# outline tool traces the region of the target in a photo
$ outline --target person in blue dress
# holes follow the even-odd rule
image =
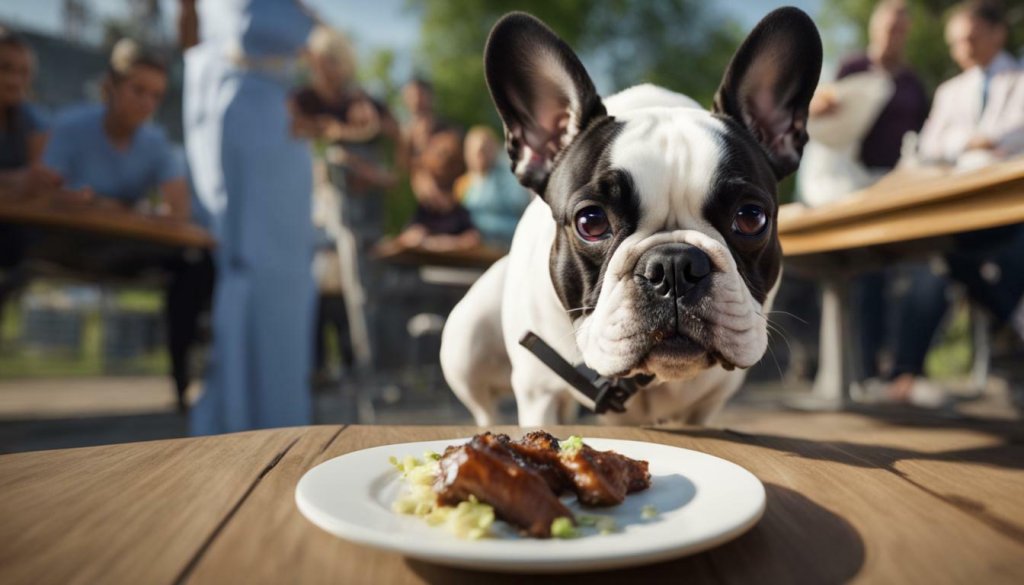
[[[315,233],[311,221],[312,162],[307,144],[293,135],[288,106],[294,64],[316,22],[297,1],[287,0],[183,0],[182,23],[198,22],[198,36],[183,30],[183,39],[196,36],[199,42],[185,53],[184,119],[187,158],[196,199],[209,217],[209,226],[218,240],[215,262],[217,271],[213,312],[213,353],[203,393],[191,412],[191,434],[200,435],[312,423],[312,411],[309,379],[311,374],[315,291],[311,268]]]

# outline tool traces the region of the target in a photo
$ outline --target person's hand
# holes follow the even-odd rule
[[[36,192],[42,190],[50,190],[58,188],[63,184],[63,177],[55,171],[43,166],[33,166],[27,169],[25,179],[25,187],[28,192]]]
[[[976,135],[969,140],[965,146],[965,150],[996,150],[998,145],[989,138],[981,135]]]
[[[318,125],[314,119],[299,113],[294,113],[291,119],[291,132],[293,137],[301,139],[314,139],[319,137],[321,133]]]
[[[444,210],[447,206],[446,198],[444,193],[438,186],[435,180],[429,173],[420,171],[412,173],[411,184],[415,196],[418,202],[429,209],[436,210]]]
[[[809,113],[811,117],[822,116],[832,114],[840,109],[840,102],[838,97],[832,89],[828,88],[821,88],[813,97],[809,106]]]
[[[424,244],[425,239],[427,239],[428,233],[424,226],[415,224],[405,229],[399,236],[395,238],[394,243],[405,248],[417,248]]]

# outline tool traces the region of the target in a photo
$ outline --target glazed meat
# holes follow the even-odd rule
[[[572,514],[558,498],[541,475],[517,461],[508,445],[509,439],[487,433],[475,437],[466,445],[447,448],[440,461],[440,472],[435,488],[441,505],[454,505],[472,495],[493,507],[497,516],[522,529],[531,536],[543,538],[551,537],[551,522],[560,517],[572,518]]]
[[[598,451],[585,444],[573,452],[561,452],[560,460],[572,483],[578,499],[582,504],[590,506],[610,506],[622,503],[627,494],[646,489],[650,486],[650,475],[647,462],[632,459],[611,451]]]
[[[509,446],[524,463],[543,477],[553,492],[559,494],[573,490],[573,483],[560,458],[560,447],[558,439],[543,431],[535,431],[528,434],[518,441],[509,441]]]
[[[574,518],[557,496],[565,492],[574,492],[581,504],[589,506],[609,506],[621,503],[629,493],[646,489],[651,485],[647,462],[635,460],[611,451],[598,451],[586,445],[563,450],[558,439],[543,431],[535,431],[515,442],[503,434],[484,433],[475,436],[466,445],[449,447],[440,458],[440,473],[434,487],[441,505],[453,505],[472,496],[492,506],[497,516],[522,529],[529,535],[544,538],[550,537],[552,521],[560,517]]]

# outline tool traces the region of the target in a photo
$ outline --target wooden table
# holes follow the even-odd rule
[[[135,280],[166,259],[187,250],[211,250],[215,245],[215,240],[206,230],[195,224],[113,208],[101,208],[91,205],[57,202],[51,197],[41,196],[28,199],[0,196],[0,224],[22,230],[27,240],[27,258],[44,265],[47,272],[57,271],[57,275],[90,280]]]
[[[474,428],[329,426],[262,431],[229,435],[0,456],[0,583],[135,583],[556,583],[560,585],[615,583],[841,583],[851,581],[879,583],[1024,583],[1024,444],[1020,428],[996,423],[961,427],[901,426],[896,421],[843,413],[815,414],[789,413],[738,421],[729,429],[555,428],[554,433],[651,441],[702,451],[736,462],[757,475],[767,488],[767,513],[757,526],[735,541],[689,558],[608,573],[529,577],[494,575],[437,566],[343,541],[310,524],[296,509],[293,492],[301,474],[320,462],[359,449],[389,443],[462,437],[476,432]]]
[[[953,248],[955,234],[977,230],[1024,223],[1024,157],[973,171],[960,173],[937,169],[920,169],[893,173],[869,188],[834,203],[816,208],[808,208],[798,204],[784,205],[779,212],[779,236],[785,256],[784,268],[792,273],[811,276],[823,285],[822,319],[818,375],[815,381],[815,406],[842,408],[849,400],[849,386],[855,375],[857,347],[850,342],[853,329],[848,304],[848,290],[852,278],[868,270],[910,259],[920,260]]]

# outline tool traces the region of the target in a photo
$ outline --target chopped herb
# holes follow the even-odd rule
[[[551,530],[552,537],[566,539],[574,538],[578,536],[578,532],[576,528],[573,524],[572,519],[567,517],[559,517],[552,521]]]
[[[583,445],[583,441],[581,437],[576,435],[573,435],[560,442],[560,448],[562,452],[570,453],[574,453],[580,450]]]
[[[657,517],[658,513],[657,509],[652,505],[644,505],[641,511],[641,517],[644,519],[652,519]]]

